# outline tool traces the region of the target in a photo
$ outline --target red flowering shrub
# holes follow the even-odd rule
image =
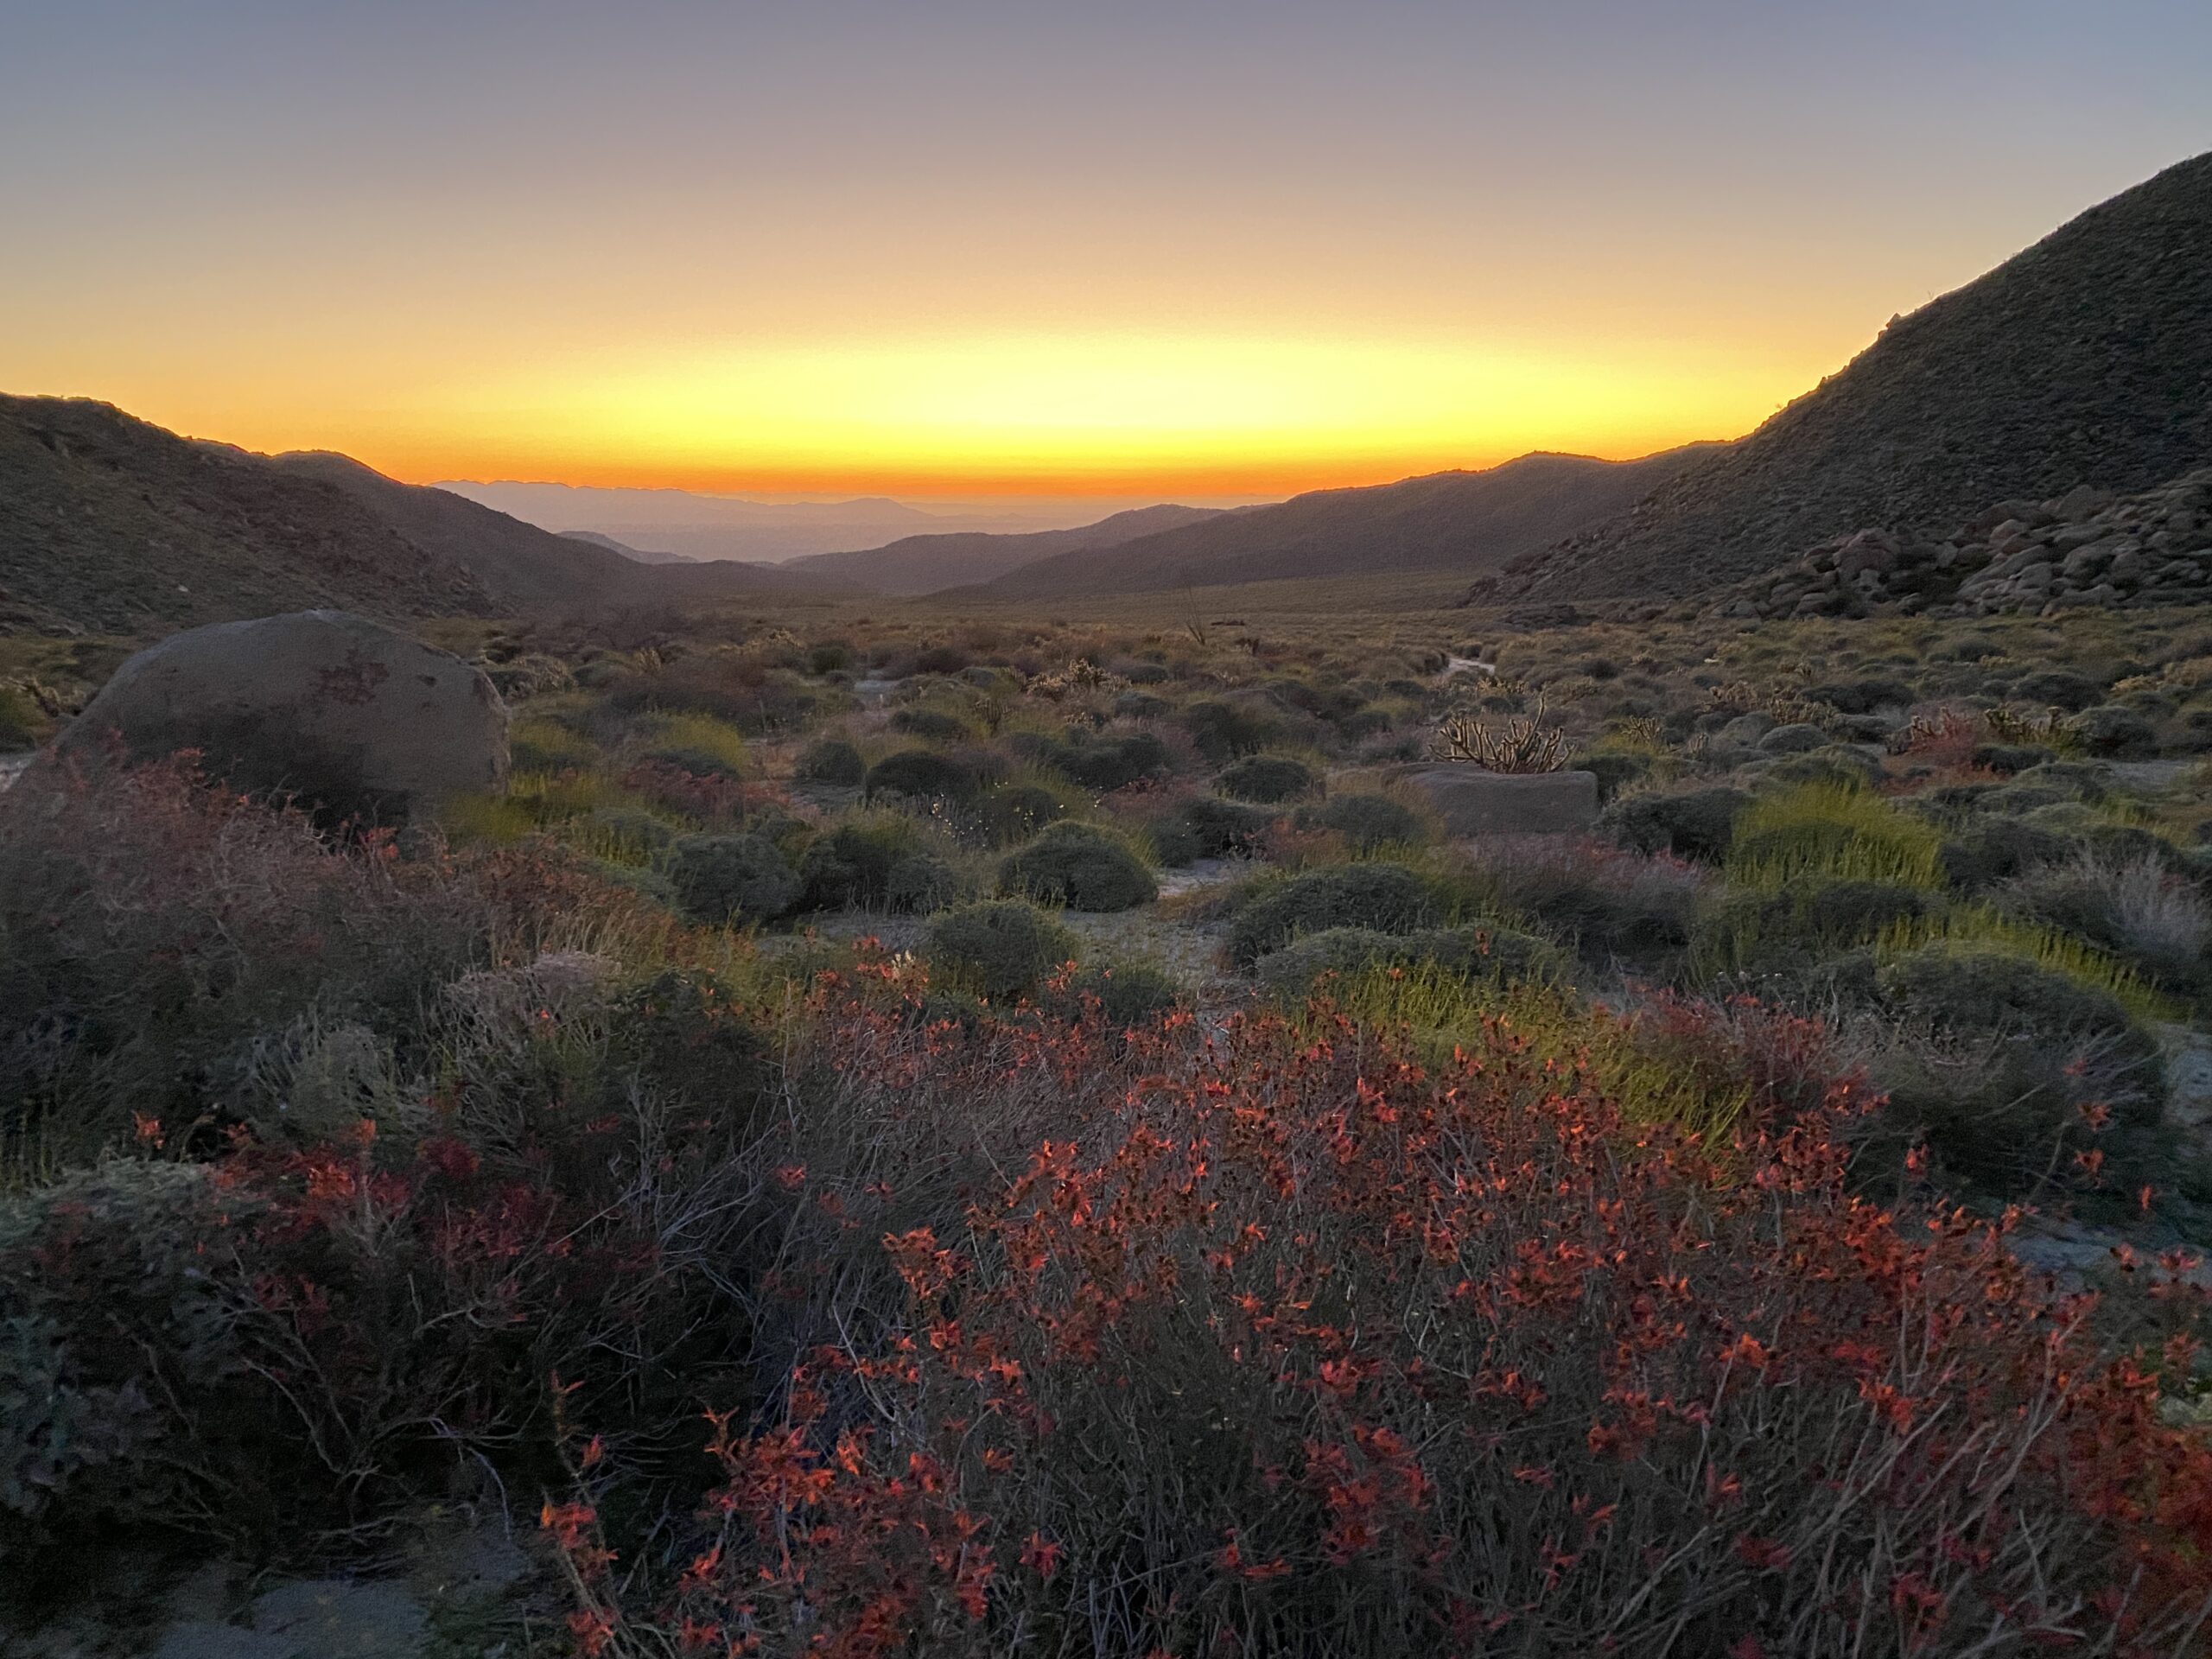
[[[1434,1077],[1346,1024],[1309,1044],[1280,1024],[1234,1022],[1205,1043],[1182,1021],[1109,1059],[1083,1029],[1023,1049],[1019,1035],[901,1037],[895,1023],[853,1010],[821,1029],[845,1081],[836,1112],[795,1120],[768,1149],[790,1202],[790,1242],[775,1287],[791,1351],[777,1411],[746,1427],[717,1416],[708,1445],[722,1473],[683,1551],[631,1560],[582,1503],[548,1510],[575,1568],[583,1651],[1272,1653],[1838,1654],[2185,1651],[2212,1606],[2212,1452],[2158,1423],[2151,1370],[2099,1357],[2086,1300],[2055,1298],[2014,1261],[1996,1229],[1942,1209],[1900,1216],[1852,1196],[1836,1129],[1861,1103],[1840,1084],[1802,1113],[1749,1118],[1725,1149],[1635,1122],[1566,1054],[1540,1052],[1503,1021]],[[1803,1090],[1789,1034],[1737,1012],[1780,1099]],[[1003,1154],[1047,1099],[1057,1119],[1021,1160]],[[586,1489],[619,1488],[619,1461],[594,1446]],[[1685,1050],[1719,1039],[1676,1010]],[[2185,1368],[2192,1346],[2177,1337],[2156,1363]]]

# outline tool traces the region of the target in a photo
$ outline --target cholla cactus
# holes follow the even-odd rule
[[[1077,658],[1064,670],[1033,679],[1027,688],[1027,695],[1057,702],[1076,691],[1119,689],[1126,682],[1083,658]]]
[[[1534,709],[1525,715],[1507,716],[1495,722],[1466,713],[1449,715],[1440,722],[1432,736],[1432,750],[1439,759],[1471,763],[1490,771],[1508,773],[1538,773],[1561,770],[1566,761],[1565,734],[1543,723],[1547,708],[1541,695]]]

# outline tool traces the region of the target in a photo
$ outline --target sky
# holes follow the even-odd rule
[[[1465,3],[801,0],[787,4],[374,0],[0,0],[0,391],[95,396],[176,429],[261,448],[336,448],[404,479],[520,479],[781,495],[1238,500],[1493,462],[1535,448],[1624,456],[1747,430],[1859,351],[1888,319],[1969,279],[2087,207],[2212,143],[2212,6],[2197,0]]]

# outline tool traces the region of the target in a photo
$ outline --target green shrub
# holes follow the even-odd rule
[[[1860,880],[1929,888],[1942,880],[1937,855],[1943,837],[1936,827],[1863,789],[1817,783],[1799,785],[1757,800],[1738,818],[1727,862],[1731,883],[1772,888],[1817,880]]]
[[[1923,888],[1866,879],[1811,877],[1774,889],[1747,887],[1729,890],[1698,931],[1697,953],[1708,968],[1772,970],[1813,963],[1825,956],[1870,945],[1899,925],[1916,921],[1929,913],[1933,901]]]
[[[802,781],[848,787],[862,784],[868,768],[860,752],[850,741],[825,736],[810,743],[795,761],[794,775]]]
[[[1264,748],[1282,733],[1282,722],[1253,709],[1219,700],[1209,699],[1191,703],[1181,712],[1180,721],[1202,754],[1217,763]]]
[[[2104,1041],[2146,1063],[2155,1051],[2118,996],[2019,954],[1992,945],[1936,938],[1885,962],[1878,972],[1878,987],[1901,1018],[1913,1020],[1942,1031],[2019,1036],[2059,1048],[2071,1041]]]
[[[768,921],[782,915],[798,901],[802,891],[801,881],[774,842],[764,836],[750,834],[688,836],[676,842],[669,855],[666,874],[682,910],[690,920],[712,925]]]
[[[516,720],[510,728],[510,758],[512,771],[555,772],[571,768],[588,768],[598,761],[601,751],[591,740],[554,720],[540,717],[527,717]]]
[[[810,648],[807,658],[808,672],[818,675],[849,671],[855,662],[853,649],[843,642],[831,641],[817,644]]]
[[[979,791],[980,781],[972,771],[950,758],[925,748],[896,752],[874,764],[866,773],[864,792],[868,799],[893,795],[917,801],[945,800],[958,802],[970,799]]]
[[[1727,786],[1712,786],[1683,791],[1644,793],[1618,799],[1604,812],[1600,826],[1618,844],[1646,855],[1664,852],[1702,862],[1718,863],[1727,856],[1738,817],[1752,800],[1748,791]]]
[[[1972,764],[2002,775],[2012,775],[2051,761],[2056,758],[2056,751],[2040,745],[2027,744],[1986,743],[1977,746],[1972,755]]]
[[[1892,678],[1866,678],[1815,685],[1805,695],[1846,715],[1866,715],[1884,707],[1904,707],[1914,702],[1916,695],[1910,686]]]
[[[1153,733],[1139,732],[1112,735],[1072,732],[1063,741],[1043,750],[1040,760],[1078,785],[1100,791],[1109,791],[1171,770],[1172,760],[1164,743]]]
[[[1825,746],[1828,741],[1827,734],[1817,726],[1807,722],[1776,726],[1760,737],[1756,746],[1764,753],[1777,755],[1802,753]]]
[[[932,919],[926,934],[926,955],[951,986],[983,996],[1003,999],[1029,992],[1077,953],[1073,935],[1034,906],[1020,900],[1002,899],[974,904],[945,912]]]
[[[568,837],[594,856],[622,865],[640,865],[652,861],[670,849],[679,833],[669,822],[642,808],[617,804],[596,808],[575,820]]]
[[[1231,920],[1229,936],[1230,957],[1239,968],[1249,969],[1259,957],[1277,950],[1300,935],[1340,927],[1366,928],[1387,933],[1407,933],[1431,920],[1434,907],[1427,885],[1415,872],[1394,863],[1366,863],[1319,869],[1269,883],[1245,900]]]
[[[1215,858],[1251,853],[1275,817],[1263,808],[1202,795],[1179,804],[1150,824],[1150,835],[1160,861],[1171,868],[1184,867],[1203,858]]]
[[[2078,713],[2067,724],[2067,730],[2088,754],[2113,759],[2134,759],[2155,755],[2158,747],[2156,724],[2138,711],[2120,704],[2107,703]]]
[[[1351,976],[1370,967],[1428,963],[1455,974],[1511,981],[1558,977],[1564,972],[1564,958],[1554,944],[1535,935],[1497,924],[1390,933],[1360,926],[1334,927],[1307,934],[1259,957],[1253,968],[1256,977],[1276,995],[1296,1000],[1325,975]]]
[[[747,770],[747,749],[742,735],[728,723],[706,715],[691,712],[661,715],[654,720],[648,742],[641,751],[645,759],[675,766],[696,776],[741,779]]]
[[[2063,836],[2019,818],[1995,815],[1980,819],[1943,841],[1937,855],[1945,877],[1953,887],[1976,892],[2017,876],[2032,868],[2063,856],[2069,845]]]
[[[1293,801],[1312,791],[1319,780],[1311,768],[1292,757],[1254,753],[1233,763],[1215,779],[1217,791],[1229,798],[1262,804],[1278,804]]]
[[[1000,865],[999,883],[1002,894],[1024,896],[1084,912],[1119,912],[1147,903],[1157,896],[1157,885],[1150,871],[1121,839],[1091,824],[1062,822],[1050,826],[1027,845],[1009,855]]]
[[[930,742],[957,742],[971,735],[969,727],[957,717],[939,710],[923,708],[905,708],[893,712],[888,723],[891,729]]]
[[[1147,1026],[1181,1004],[1182,989],[1172,976],[1150,963],[1124,961],[1084,967],[1070,983],[1070,995],[1077,1000],[1096,999],[1102,1020],[1110,1027],[1123,1029]]]
[[[2095,683],[2078,673],[2063,670],[2044,670],[2027,674],[2012,683],[2009,694],[2014,700],[2063,709],[2070,712],[2086,709],[2099,700],[2101,691]]]
[[[1141,691],[1131,690],[1121,693],[1115,700],[1112,709],[1117,717],[1139,720],[1157,718],[1167,713],[1171,707],[1170,703],[1159,696]]]
[[[1012,783],[999,785],[988,792],[977,808],[977,820],[993,843],[1000,846],[1030,839],[1041,830],[1067,817],[1068,805],[1055,791],[1039,784]]]
[[[1296,819],[1300,827],[1322,829],[1343,836],[1356,850],[1365,854],[1387,846],[1413,846],[1426,838],[1423,821],[1413,810],[1386,796],[1372,793],[1354,793],[1333,797],[1325,803],[1301,810]]]
[[[816,909],[854,908],[925,912],[950,902],[958,894],[957,875],[945,861],[927,848],[917,824],[898,814],[874,812],[849,817],[806,847],[798,866],[805,908]]]

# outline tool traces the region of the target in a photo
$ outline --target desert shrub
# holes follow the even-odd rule
[[[817,643],[809,649],[806,660],[808,671],[817,676],[849,671],[855,664],[855,655],[851,647],[841,640]]]
[[[666,876],[683,911],[690,920],[712,925],[770,921],[787,912],[801,896],[802,882],[773,842],[758,834],[690,836],[675,842],[667,859]]]
[[[1894,678],[1869,677],[1818,684],[1808,689],[1805,695],[1847,715],[1866,715],[1885,707],[1904,707],[1914,702],[1916,695],[1912,686]]]
[[[1591,772],[1596,777],[1600,801],[1610,802],[1618,796],[1623,789],[1649,776],[1655,769],[1655,757],[1646,753],[1613,750],[1586,751],[1573,757],[1570,763],[1572,768]]]
[[[942,800],[965,801],[974,798],[981,785],[976,772],[951,758],[927,749],[908,749],[888,755],[867,770],[863,791],[869,800],[890,795],[918,801]]]
[[[655,861],[674,843],[680,831],[665,819],[643,808],[621,804],[594,808],[573,823],[569,839],[591,855],[618,864],[638,867]]]
[[[2064,856],[2068,844],[2063,836],[2018,818],[1997,816],[1980,817],[1943,841],[1936,855],[1946,879],[1953,887],[1976,892],[2014,877],[2036,866]]]
[[[2067,841],[2112,861],[2123,862],[2145,858],[2170,861],[2176,852],[2171,844],[2147,827],[2129,822],[2080,801],[2064,800],[2035,807],[2025,814],[2024,821],[2033,829]]]
[[[1726,864],[1732,884],[1774,888],[1815,879],[1859,880],[1929,888],[1942,881],[1938,854],[1943,837],[1936,827],[1865,790],[1809,783],[1757,799],[1737,820]]]
[[[1847,791],[1864,789],[1880,779],[1880,766],[1872,756],[1848,746],[1828,744],[1817,748],[1761,760],[1740,775],[1752,780],[1762,791],[1808,785]]]
[[[1010,1051],[982,1028],[916,1058],[896,1032],[848,1053],[842,1111],[796,1113],[761,1158],[804,1174],[789,1205],[792,1279],[794,1319],[772,1409],[703,1429],[718,1475],[695,1521],[647,1502],[617,1452],[548,1523],[578,1574],[578,1626],[649,1650],[706,1628],[760,1636],[763,1648],[999,1652],[1039,1630],[1110,1630],[1114,1652],[1700,1654],[1899,1656],[1996,1635],[1995,1653],[2062,1629],[2111,1650],[2186,1652],[2207,1587],[2196,1532],[2212,1465],[2200,1436],[2162,1426],[2143,1359],[2116,1362],[1990,1227],[1854,1194],[1840,1133],[1859,1117],[1852,1090],[1789,1083],[1802,1028],[1766,1020],[1751,1046],[1713,1011],[1675,1007],[1643,1041],[1680,1076],[1700,1050],[1759,1121],[1777,1091],[1811,1100],[1719,1160],[1663,1124],[1643,1128],[1594,1058],[1600,1033],[1532,1053],[1525,1031],[1558,1015],[1516,1003],[1431,1074],[1379,1044],[1235,1020],[1205,1046],[1140,1035],[1118,1063],[1090,1046]],[[1071,1123],[940,1213],[916,1212],[884,1133],[929,1146],[934,1111],[991,1127],[1056,1094]],[[1495,1430],[1438,1433],[1473,1410]]]
[[[1172,705],[1163,698],[1146,692],[1129,690],[1117,695],[1113,704],[1113,712],[1117,717],[1136,720],[1155,719],[1168,713]]]
[[[804,906],[811,909],[853,908],[925,912],[951,901],[959,893],[958,875],[941,855],[931,850],[917,824],[897,813],[873,812],[847,817],[807,846],[798,864]]]
[[[1775,726],[1758,740],[1757,747],[1764,753],[1772,754],[1797,754],[1825,746],[1828,741],[1827,734],[1818,726],[1806,723]]]
[[[2017,701],[2079,712],[2097,702],[2101,695],[2101,687],[2086,677],[2072,671],[2052,669],[2032,671],[2012,682],[2009,695]]]
[[[1557,978],[1564,973],[1564,960],[1556,947],[1537,935],[1495,923],[1447,928],[1424,928],[1404,933],[1388,933],[1364,927],[1336,927],[1303,935],[1257,959],[1253,970],[1261,982],[1277,995],[1300,1000],[1325,975],[1350,976],[1369,967],[1426,964],[1455,974],[1514,981],[1535,977]]]
[[[1293,801],[1312,791],[1319,781],[1312,769],[1295,759],[1281,755],[1254,754],[1239,760],[1223,771],[1214,781],[1217,791],[1229,798],[1262,804],[1276,804]]]
[[[947,910],[931,919],[925,938],[925,951],[934,969],[954,988],[997,1000],[1033,992],[1048,976],[1077,955],[1074,936],[1035,906],[1020,900],[999,899]]]
[[[1421,817],[1411,809],[1386,796],[1374,793],[1351,793],[1332,797],[1321,804],[1301,809],[1296,818],[1300,827],[1322,829],[1342,836],[1356,850],[1365,854],[1387,846],[1412,846],[1426,839],[1426,829]]]
[[[1388,933],[1406,933],[1430,920],[1433,908],[1427,883],[1412,869],[1389,863],[1364,863],[1319,869],[1267,883],[1245,899],[1231,920],[1228,944],[1230,958],[1238,967],[1249,969],[1260,956],[1279,949],[1300,935],[1338,927],[1366,928]]]
[[[747,769],[747,749],[741,733],[723,721],[702,714],[663,715],[653,721],[648,740],[641,751],[644,759],[671,766],[695,775],[741,779]]]
[[[2158,748],[2158,729],[2153,721],[2134,709],[2117,703],[2107,703],[2082,711],[2068,722],[2068,731],[2088,754],[2109,759],[2133,759],[2156,754]]]
[[[1159,861],[1171,868],[1183,867],[1201,859],[1248,854],[1254,851],[1275,817],[1262,807],[1199,795],[1179,803],[1151,822],[1149,830]]]
[[[1972,752],[1971,764],[2001,775],[2012,775],[2040,766],[2056,759],[2056,751],[2041,745],[2025,744],[1984,743],[1977,746]]]
[[[848,786],[861,785],[866,775],[867,767],[860,751],[848,741],[825,736],[813,741],[802,751],[795,764],[794,775],[801,780],[833,785]]]
[[[1607,808],[1601,819],[1601,828],[1620,846],[1647,855],[1661,853],[1713,864],[1726,859],[1733,837],[1736,820],[1752,798],[1747,791],[1722,785],[1675,792],[1649,792],[1621,798]]]
[[[1023,896],[1084,912],[1118,912],[1150,902],[1157,894],[1157,884],[1149,870],[1121,838],[1094,825],[1071,822],[1052,824],[1034,839],[1004,859],[999,868],[999,884],[1001,893]]]
[[[1198,750],[1207,759],[1219,764],[1242,754],[1259,751],[1279,739],[1284,731],[1281,721],[1249,707],[1217,699],[1203,699],[1187,705],[1182,711],[1179,721]]]
[[[971,735],[969,726],[957,717],[940,710],[924,708],[904,708],[893,712],[888,723],[891,729],[930,742],[957,742]]]
[[[348,843],[323,839],[303,814],[261,807],[204,785],[178,764],[110,772],[95,786],[67,774],[0,796],[0,1137],[40,1123],[82,1153],[130,1132],[133,1121],[238,1120],[263,1099],[270,1054],[309,1019],[363,1026],[417,1066],[428,1058],[425,995],[501,951],[535,950],[559,935],[650,925],[637,899],[543,850],[488,851],[441,860],[404,861],[382,835]]]
[[[2038,1042],[2018,1032],[1992,1033],[1891,1025],[1866,1062],[1869,1085],[1885,1097],[1879,1119],[1861,1134],[1868,1152],[1893,1164],[1913,1147],[1924,1147],[1936,1160],[1932,1177],[2009,1198],[2033,1198],[2050,1187],[2083,1187],[2076,1156],[2088,1157],[2098,1150],[2097,1114],[2115,1083],[2095,1043]]]
[[[1039,760],[1080,786],[1103,791],[1117,789],[1171,770],[1172,760],[1161,739],[1148,731],[1106,735],[1071,731],[1065,739],[1043,749]]]
[[[1095,1000],[1100,1017],[1109,1027],[1118,1030],[1146,1026],[1179,1006],[1183,999],[1182,988],[1170,973],[1149,963],[1126,960],[1084,967],[1069,983],[1069,995],[1078,1004]]]
[[[916,674],[957,675],[970,665],[972,659],[965,652],[947,644],[937,644],[924,648],[913,658],[912,671]]]
[[[2003,895],[2005,906],[2027,917],[2057,926],[2117,955],[2149,976],[2176,988],[2194,991],[2204,978],[2207,945],[2212,943],[2212,909],[2197,887],[2172,874],[2155,854],[2115,863],[2087,852],[2014,879]]]
[[[1777,888],[1747,887],[1730,890],[1706,918],[1697,941],[1698,954],[1709,968],[1771,970],[1816,964],[1828,956],[1872,944],[1902,925],[1917,921],[1929,912],[1933,901],[1923,887],[1863,878],[1808,876]]]
[[[509,732],[511,765],[515,771],[556,772],[568,768],[590,767],[600,760],[600,749],[588,737],[555,720],[541,717],[525,717],[514,720]]]
[[[1689,945],[1707,882],[1695,868],[1669,856],[1643,857],[1599,843],[1537,838],[1477,843],[1475,870],[1488,887],[1492,902],[1507,912],[1535,918],[1596,966],[1624,963],[1646,971],[1666,971],[1677,963]]]
[[[1069,809],[1059,795],[1052,789],[1038,784],[1011,783],[999,785],[988,791],[978,804],[976,817],[993,843],[1001,844],[1025,840],[1065,817]]]
[[[2131,1062],[2147,1063],[2154,1051],[2123,1001],[2111,992],[2005,949],[1974,943],[1937,938],[1895,956],[1878,969],[1878,987],[1899,1015],[1946,1032],[2013,1035],[2057,1046],[2080,1042],[2104,1042],[2126,1053]]]

